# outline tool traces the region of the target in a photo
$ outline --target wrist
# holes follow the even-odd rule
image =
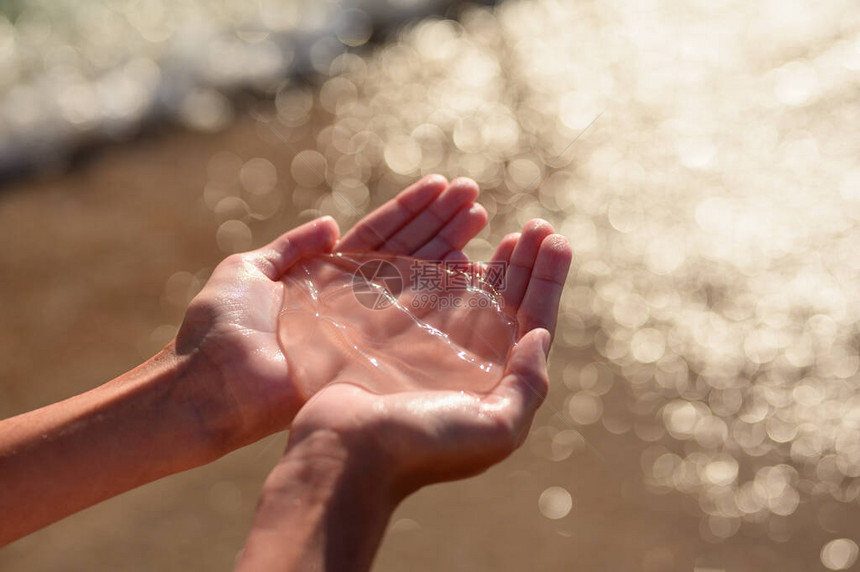
[[[323,568],[332,571],[347,570],[352,571],[369,569],[375,553],[397,501],[391,494],[390,483],[372,450],[359,447],[333,432],[319,430],[291,439],[286,452],[265,482],[254,523],[238,570],[298,570]]]
[[[365,498],[373,498],[375,505],[380,503],[393,509],[400,500],[396,494],[393,477],[389,470],[391,465],[378,449],[358,436],[344,435],[330,429],[319,429],[304,433],[299,429],[291,433],[286,451],[264,485],[263,494],[277,496],[283,489],[293,486],[295,473],[304,473],[314,477],[305,481],[310,487],[336,491],[354,489],[361,489]]]
[[[214,372],[199,360],[196,355],[179,355],[172,342],[150,359],[114,381],[121,390],[138,392],[149,397],[140,401],[141,406],[151,405],[158,410],[152,410],[153,422],[161,431],[174,435],[171,450],[179,471],[211,462],[233,449],[231,445],[235,431],[231,407],[218,392],[211,391]]]

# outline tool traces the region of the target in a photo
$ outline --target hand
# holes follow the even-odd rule
[[[385,459],[374,470],[387,475],[380,481],[391,482],[391,493],[399,498],[426,484],[466,477],[481,472],[513,451],[524,439],[534,414],[547,392],[546,354],[556,321],[560,298],[572,255],[570,247],[564,237],[555,234],[548,223],[537,220],[527,224],[521,235],[509,235],[501,243],[493,259],[508,263],[503,294],[509,311],[517,316],[520,327],[520,339],[510,352],[502,378],[489,393],[478,394],[467,391],[418,391],[380,395],[343,380],[328,385],[311,398],[295,418],[286,457],[306,440],[320,434],[334,435],[354,455]]]
[[[188,360],[190,368],[206,374],[191,376],[200,385],[192,391],[200,420],[223,453],[286,427],[305,400],[293,385],[287,363],[277,341],[277,319],[283,300],[283,286],[279,279],[299,259],[335,249],[342,251],[378,250],[398,254],[429,258],[461,255],[458,250],[486,224],[488,214],[474,201],[478,193],[477,185],[469,179],[457,179],[449,184],[441,176],[428,176],[414,184],[362,220],[337,243],[338,229],[334,219],[325,217],[296,228],[258,250],[230,256],[217,266],[206,285],[190,304],[174,344],[175,352]]]

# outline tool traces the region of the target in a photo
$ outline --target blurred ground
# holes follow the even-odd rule
[[[425,21],[367,58],[349,54],[336,60],[322,85],[294,83],[217,135],[168,132],[103,152],[70,173],[17,184],[0,191],[0,259],[5,262],[0,303],[0,415],[11,415],[80,392],[135,365],[169,340],[189,297],[224,253],[262,243],[301,220],[323,213],[334,215],[344,226],[424,172],[473,176],[482,186],[492,225],[471,248],[480,258],[500,236],[535,215],[548,218],[573,240],[576,256],[553,356],[553,390],[524,449],[482,477],[421,491],[397,512],[376,564],[376,570],[487,570],[795,571],[855,569],[860,526],[860,380],[858,370],[860,168],[858,164],[860,21],[848,2],[568,3],[546,1],[504,3],[498,10],[467,10],[460,22]],[[205,467],[166,479],[89,509],[0,551],[0,568],[12,570],[228,570],[242,544],[260,483],[284,445],[279,435]]]

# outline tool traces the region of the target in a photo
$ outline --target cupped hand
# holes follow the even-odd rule
[[[318,434],[333,434],[356,454],[385,459],[377,468],[391,484],[393,495],[401,497],[426,484],[467,477],[479,473],[510,454],[524,439],[536,410],[545,398],[548,386],[546,355],[556,321],[561,293],[572,256],[569,244],[544,221],[536,220],[527,224],[522,233],[507,236],[501,243],[493,259],[507,263],[504,279],[497,282],[505,298],[507,311],[516,316],[520,327],[518,342],[510,351],[501,380],[487,393],[476,393],[465,390],[424,390],[379,394],[344,379],[328,385],[315,394],[299,412],[293,423],[288,452],[303,440]]]
[[[488,214],[474,201],[478,194],[477,184],[468,179],[456,179],[449,184],[442,176],[431,175],[415,183],[360,221],[338,242],[338,227],[330,216],[315,220],[290,231],[260,249],[229,256],[216,267],[206,285],[190,304],[174,343],[176,353],[186,358],[193,375],[187,376],[196,386],[192,392],[200,421],[213,436],[219,449],[225,452],[287,427],[305,400],[294,386],[289,368],[277,339],[278,315],[283,302],[282,276],[297,260],[333,250],[344,251],[375,250],[430,259],[452,256],[486,224]]]

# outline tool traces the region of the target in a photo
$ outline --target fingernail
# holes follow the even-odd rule
[[[542,348],[545,355],[548,355],[549,350],[551,341],[551,335],[547,330],[543,329],[540,334],[541,338],[540,342]]]

